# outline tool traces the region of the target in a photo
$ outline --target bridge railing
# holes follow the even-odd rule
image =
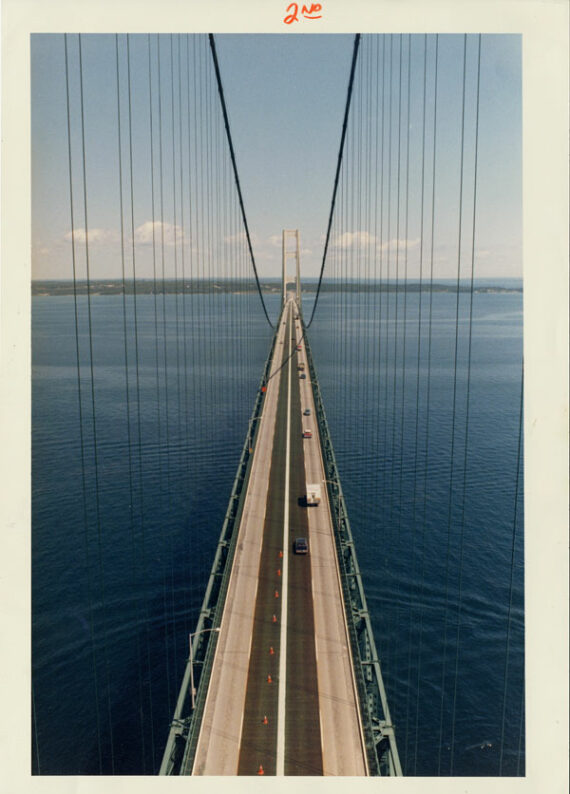
[[[365,741],[371,775],[396,776],[403,775],[386,694],[359,567],[335,457],[318,380],[304,324],[303,333],[322,451],[326,483],[330,502],[343,591],[343,597],[355,671]]]
[[[196,670],[193,677],[196,692],[195,706],[192,711],[190,686],[192,678],[189,658],[187,663],[159,773],[168,776],[190,774],[194,760],[214,658],[218,635],[217,631],[207,631],[220,626],[223,614],[244,501],[252,465],[253,451],[258,434],[264,396],[262,388],[267,383],[274,354],[276,338],[275,334],[263,372],[249,424],[249,430],[242,450],[227,509],[215,554],[192,645],[192,663]]]

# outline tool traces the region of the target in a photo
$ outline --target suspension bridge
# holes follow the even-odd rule
[[[68,232],[69,280],[35,280],[39,330],[62,344],[48,355],[66,369],[65,392],[47,405],[50,386],[38,377],[35,451],[33,769],[37,775],[63,768],[102,774],[375,776],[524,773],[524,690],[522,560],[522,402],[521,285],[477,278],[482,197],[490,195],[487,140],[488,36],[354,36],[336,163],[331,165],[332,194],[318,279],[302,278],[302,251],[298,229],[281,231],[281,278],[262,278],[258,271],[214,36],[69,35],[47,38],[58,54]],[[50,681],[72,650],[78,657],[75,690],[90,715],[69,763],[63,740],[50,736]],[[73,470],[58,479],[48,471],[59,450],[41,435],[47,427],[65,429]],[[69,628],[58,615],[57,588],[81,624],[71,647],[58,647]],[[61,532],[71,525],[81,528],[69,543],[74,563],[59,561]],[[59,565],[62,571],[59,587],[45,591]],[[63,483],[81,498],[58,498]]]
[[[218,576],[229,581],[214,603],[209,589],[201,615],[160,773],[228,774],[337,775],[402,774],[362,588],[355,584],[361,577],[348,528],[341,518],[344,514],[341,491],[315,374],[295,295],[301,295],[298,280],[294,292],[286,296],[262,387],[263,405],[256,409],[259,427],[248,441],[250,464],[239,472],[229,509],[240,516],[232,536],[223,537],[212,573],[211,582]],[[193,664],[202,661],[200,680],[204,674],[199,711],[195,709]],[[329,504],[326,485],[332,485],[333,498]],[[321,433],[328,457],[320,446]],[[201,643],[206,632],[210,642]]]

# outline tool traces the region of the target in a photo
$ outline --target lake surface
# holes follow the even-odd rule
[[[32,770],[37,774],[157,774],[188,652],[188,635],[195,626],[272,333],[253,295],[138,296],[135,313],[132,297],[96,296],[91,299],[91,340],[86,298],[78,297],[77,328],[74,297],[33,298],[32,598],[33,688]],[[386,295],[324,293],[308,335],[320,381],[405,773],[414,775],[524,775],[524,665],[522,468],[516,490],[522,347],[522,292],[515,290],[474,294],[469,375],[468,295],[461,295],[458,322],[455,292],[434,293],[429,326],[427,295]],[[270,317],[277,317],[278,297],[268,297]],[[305,317],[310,317],[311,296],[306,298]]]

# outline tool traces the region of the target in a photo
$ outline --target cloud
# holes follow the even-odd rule
[[[374,245],[378,239],[374,235],[370,235],[367,231],[357,231],[355,232],[345,232],[333,241],[333,247],[345,249],[360,245],[363,246]]]
[[[72,234],[71,230],[64,235],[64,239],[71,242],[74,236],[76,243],[85,243],[88,238],[89,244],[102,244],[111,242],[115,242],[118,238],[116,232],[107,229],[95,228],[89,229],[87,234],[85,228],[76,228]]]
[[[173,246],[174,244],[183,242],[183,231],[181,226],[159,221],[154,221],[149,220],[138,226],[135,230],[134,238],[136,244],[145,245],[152,245],[154,240],[156,245],[162,244],[163,237],[165,245]]]
[[[399,250],[408,249],[414,248],[418,246],[420,242],[420,237],[410,240],[394,238],[388,242],[381,244],[383,245],[379,247],[383,252],[389,248],[392,250],[396,250],[398,248]]]
[[[345,232],[332,241],[332,246],[336,248],[340,248],[345,250],[354,247],[365,247],[375,251],[400,250],[409,249],[417,247],[420,242],[420,238],[410,239],[410,240],[394,238],[388,241],[383,242],[377,236],[373,235],[366,231],[356,231],[354,232]]]
[[[188,242],[188,236],[184,237],[184,229],[179,225],[166,222],[148,220],[137,227],[134,233],[134,241],[136,245],[149,246],[153,244],[153,230],[154,232],[154,241],[157,246],[161,246],[163,238],[165,245],[170,247]],[[85,243],[87,237],[90,245],[120,244],[121,239],[119,231],[113,229],[95,228],[89,229],[87,236],[84,228],[79,228],[74,231],[75,243]],[[130,232],[125,229],[124,243],[129,246],[132,242]],[[72,241],[72,232],[68,231],[64,236],[64,241]]]
[[[227,243],[237,243],[242,244],[247,242],[247,236],[244,230],[235,234],[226,236],[223,240]]]

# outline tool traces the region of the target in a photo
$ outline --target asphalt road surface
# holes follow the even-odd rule
[[[271,378],[268,384],[228,592],[192,775],[367,775],[367,769],[330,515],[326,497],[317,508],[305,506],[306,482],[320,482],[324,498],[326,491],[309,376],[301,380],[298,364],[306,361],[304,350],[295,351],[301,332],[292,300],[286,306],[278,332]],[[294,541],[298,536],[308,538],[309,554],[294,554]],[[302,429],[309,426],[314,437],[302,439]],[[302,416],[306,407],[312,411],[309,417]]]

